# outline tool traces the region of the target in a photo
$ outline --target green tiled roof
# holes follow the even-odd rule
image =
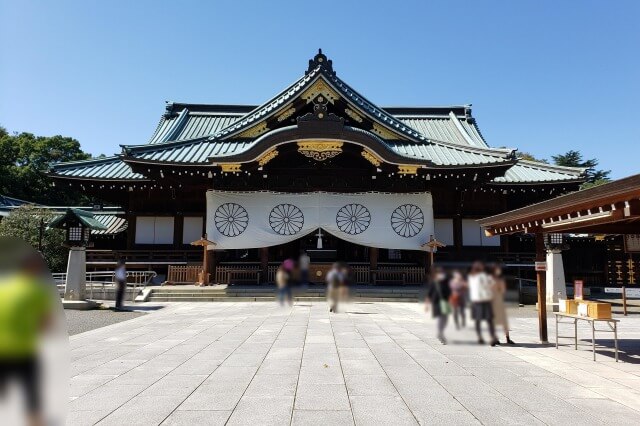
[[[54,165],[52,172],[57,176],[72,179],[97,179],[124,181],[138,181],[147,180],[147,178],[141,174],[133,172],[130,166],[121,160],[119,156],[114,156],[105,158],[63,163]]]
[[[127,161],[154,163],[208,165],[245,152],[257,144],[256,139],[237,139],[238,134],[288,108],[293,100],[321,78],[354,109],[372,121],[402,136],[403,140],[384,140],[366,130],[350,127],[349,129],[367,133],[380,141],[381,147],[408,159],[414,163],[445,167],[462,167],[482,165],[506,164],[515,162],[512,150],[490,148],[481,134],[468,105],[443,107],[392,107],[385,109],[377,107],[336,76],[331,63],[320,52],[311,62],[305,75],[261,106],[183,104],[170,102],[149,143],[145,145],[123,145],[124,155],[89,161],[60,164],[53,168],[54,174],[62,178],[77,179],[99,179],[133,181],[147,179],[142,174],[133,172]],[[582,170],[556,167],[521,160],[502,177],[496,178],[495,183],[510,184],[544,182],[579,181]]]
[[[520,159],[517,164],[508,169],[504,176],[495,178],[493,182],[497,184],[506,184],[534,182],[562,182],[575,181],[581,179],[585,170],[581,168],[566,167],[551,165],[543,163]]]
[[[54,218],[49,224],[48,226],[52,228],[56,228],[61,226],[66,219],[75,218],[77,219],[88,228],[92,230],[102,231],[106,231],[107,227],[102,223],[94,217],[93,213],[80,209],[70,208],[63,214]]]

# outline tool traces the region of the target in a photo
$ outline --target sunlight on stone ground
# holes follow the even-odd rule
[[[71,337],[72,371],[69,424],[278,424],[459,424],[566,424],[568,418],[572,424],[631,424],[640,422],[640,351],[627,341],[640,338],[640,318],[625,317],[620,324],[620,338],[629,354],[621,354],[622,363],[613,363],[612,352],[604,348],[594,364],[586,339],[578,352],[567,346],[561,348],[536,346],[537,320],[528,316],[512,319],[512,336],[521,346],[493,348],[475,344],[475,333],[469,328],[457,333],[451,323],[448,329],[449,345],[442,346],[435,337],[435,324],[418,303],[356,303],[343,306],[343,312],[330,316],[325,303],[298,303],[284,309],[272,303],[226,303],[175,303],[141,317]],[[549,323],[550,339],[554,331]],[[582,338],[589,334],[585,327]]]

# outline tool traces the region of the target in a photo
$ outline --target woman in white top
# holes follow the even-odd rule
[[[472,303],[472,315],[474,320],[479,344],[485,344],[481,332],[481,321],[487,321],[491,339],[491,346],[497,345],[498,341],[495,335],[492,304],[493,294],[492,288],[493,286],[493,280],[485,271],[484,265],[480,262],[475,262],[472,266],[467,279],[470,299]]]

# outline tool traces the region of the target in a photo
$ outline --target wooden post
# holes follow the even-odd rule
[[[369,277],[370,283],[375,283],[375,275],[378,267],[377,264],[378,260],[379,250],[377,247],[370,247],[369,249],[370,265],[370,273]]]
[[[626,288],[624,285],[622,288],[622,295],[623,311],[623,315],[626,316],[627,316],[627,307],[626,292]]]
[[[209,251],[207,245],[203,246],[203,266],[202,270],[203,274],[202,281],[204,286],[208,285],[210,280],[209,277],[209,266],[208,253]]]
[[[268,275],[268,259],[269,261],[268,247],[261,247],[260,250],[261,273],[261,280],[263,283],[267,283],[269,278]]]
[[[214,250],[210,250],[209,252],[208,250],[207,261],[207,269],[210,275],[209,282],[209,283],[213,283],[216,284],[215,280],[216,272],[216,261],[215,252]]]
[[[547,317],[546,306],[546,271],[536,271],[537,279],[538,312],[539,328],[539,335],[541,343],[548,343]],[[536,261],[541,262],[546,261],[546,253],[544,241],[544,233],[535,233]]]

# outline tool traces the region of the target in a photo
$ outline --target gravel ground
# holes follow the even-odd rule
[[[110,309],[97,309],[84,311],[76,310],[65,310],[68,331],[69,335],[74,335],[113,324],[132,319],[147,313],[136,311],[123,311],[117,312]]]

